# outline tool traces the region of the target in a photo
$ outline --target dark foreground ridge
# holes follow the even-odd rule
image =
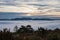
[[[48,29],[48,30],[41,27],[37,29],[39,30],[35,30],[30,26],[32,25],[26,25],[28,26],[21,25],[21,27],[19,29],[16,25],[14,28],[14,32],[10,32],[10,29],[4,28],[2,32],[2,30],[0,30],[0,40],[60,40],[60,29],[59,28],[53,29],[55,30]]]

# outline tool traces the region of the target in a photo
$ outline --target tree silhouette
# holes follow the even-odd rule
[[[47,34],[47,30],[42,27],[38,28],[38,30],[37,35],[41,37],[41,39],[42,39],[46,40]]]
[[[3,32],[7,32],[8,30],[9,29],[5,28],[4,27]]]
[[[18,26],[15,26],[14,29],[15,32],[17,32],[18,28]]]
[[[31,25],[27,25],[26,28],[27,28],[27,32],[30,33],[34,31],[32,27],[31,29]]]
[[[38,28],[38,30],[35,30],[31,27],[31,25],[26,25],[25,27],[24,25],[21,25],[21,27],[19,28],[17,26],[14,27],[14,30],[15,32],[10,32],[10,29],[5,28],[2,31],[0,31],[0,40],[60,40],[60,29],[59,28],[57,28],[53,30],[50,29],[50,30],[48,30],[42,27]],[[15,32],[16,32],[16,33]]]
[[[17,32],[20,33],[25,33],[26,31],[26,27],[22,25],[21,24],[21,28],[19,28]]]
[[[21,25],[21,28],[18,29],[18,33],[28,33],[33,32],[33,27],[32,29],[30,25],[25,26]]]

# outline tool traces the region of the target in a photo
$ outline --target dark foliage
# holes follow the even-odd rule
[[[10,32],[10,29],[5,28],[5,30],[4,28],[2,32],[0,29],[0,40],[60,40],[60,29],[58,28],[57,28],[53,30],[50,29],[50,30],[45,29],[41,27],[39,28],[37,29],[39,30],[35,30],[30,26],[32,25],[26,25],[28,26],[21,25],[21,27],[19,29],[17,25],[16,27],[15,25],[14,32]]]

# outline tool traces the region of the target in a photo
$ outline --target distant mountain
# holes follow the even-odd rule
[[[38,18],[26,17],[20,17],[22,18],[18,18],[8,19],[0,19],[1,20],[60,20],[60,18]]]
[[[60,18],[35,18],[27,17],[24,17],[20,18],[15,18],[10,20],[60,20]]]

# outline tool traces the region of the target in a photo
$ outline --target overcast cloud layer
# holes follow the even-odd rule
[[[26,15],[29,15],[31,12],[32,14],[30,15],[60,15],[60,0],[0,0],[0,12],[17,12],[30,13]]]

